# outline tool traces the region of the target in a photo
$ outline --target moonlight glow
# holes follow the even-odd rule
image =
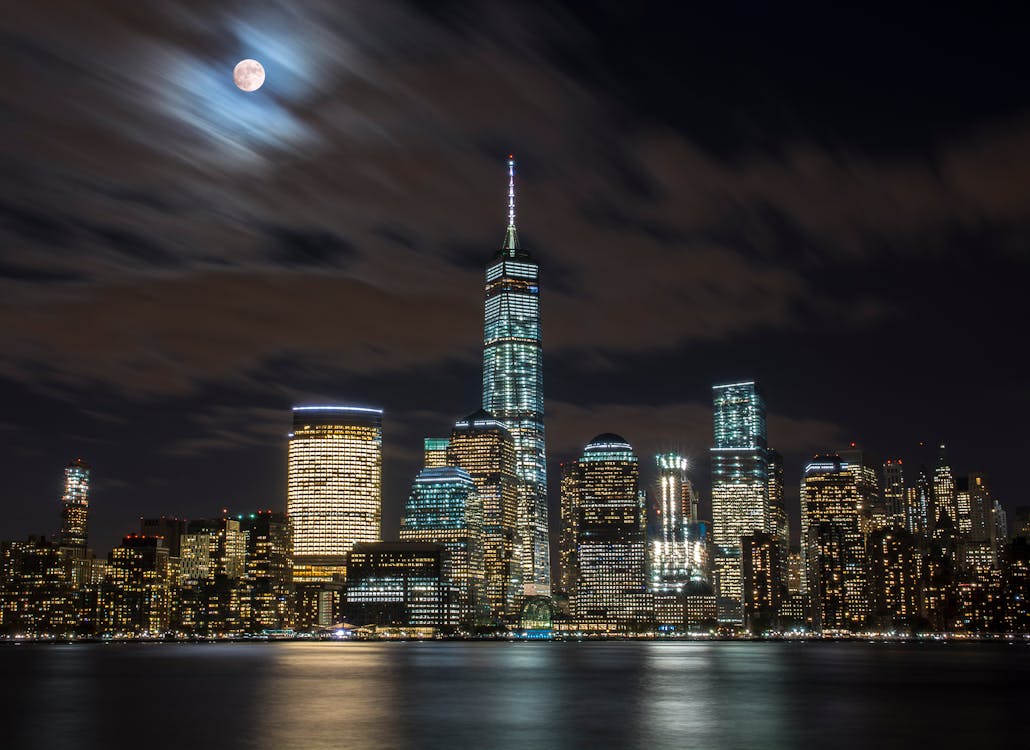
[[[244,59],[235,66],[233,73],[233,79],[236,86],[246,92],[252,92],[258,89],[263,85],[265,78],[265,71],[263,66],[258,61],[251,59]]]

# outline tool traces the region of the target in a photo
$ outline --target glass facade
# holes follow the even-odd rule
[[[380,409],[346,406],[306,406],[293,409],[293,431],[290,436],[288,457],[287,510],[293,527],[294,541],[294,580],[329,580],[345,570],[346,555],[355,543],[379,541],[381,534],[382,469],[382,413]]]
[[[484,339],[483,407],[507,427],[514,441],[517,473],[520,480],[519,531],[523,541],[522,576],[525,593],[547,595],[550,591],[550,575],[541,337],[539,295],[539,267],[520,245],[514,222],[514,162],[509,159],[509,222],[502,247],[486,271]]]
[[[581,458],[567,469],[563,489],[570,488],[571,498],[563,498],[563,525],[567,530],[566,537],[573,546],[563,551],[563,557],[571,569],[562,575],[570,581],[570,606],[573,617],[582,623],[600,623],[620,626],[652,619],[646,576],[647,558],[643,496],[639,489],[639,471],[638,460],[629,444],[617,434],[602,434],[587,445]]]
[[[865,540],[861,528],[861,507],[863,499],[854,474],[837,454],[816,457],[806,466],[802,486],[802,544],[806,562],[806,578],[813,600],[816,626],[824,630],[860,630],[865,624],[869,611],[867,585]]]
[[[650,543],[651,565],[651,590],[655,593],[679,592],[687,581],[700,577],[700,551],[694,549],[695,544],[688,536],[688,526],[696,520],[696,497],[687,473],[688,463],[686,457],[673,453],[664,453],[656,456],[658,475],[655,488],[656,502],[656,533]]]
[[[740,566],[740,547],[742,537],[757,532],[770,531],[769,492],[769,475],[765,404],[754,382],[747,381],[713,386],[714,443],[711,450],[713,539],[716,546],[714,564],[720,621],[737,622],[742,620],[742,596]]]
[[[469,473],[459,467],[447,466],[422,469],[414,481],[401,523],[400,536],[402,541],[441,544],[449,554],[448,578],[458,588],[463,621],[481,620],[486,610],[483,538],[483,510],[475,483]]]
[[[447,444],[446,464],[464,469],[474,481],[482,508],[484,566],[486,585],[486,603],[494,620],[518,615],[522,592],[521,540],[518,533],[518,492],[519,482],[515,469],[515,447],[511,435],[501,422],[485,411],[480,410],[457,423]]]

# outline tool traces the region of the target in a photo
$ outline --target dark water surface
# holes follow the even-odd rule
[[[29,645],[0,647],[0,748],[175,748],[256,748],[272,750],[291,748],[727,748],[1030,747],[1030,645],[1019,644],[719,643],[602,642],[586,643],[442,643],[328,643]]]

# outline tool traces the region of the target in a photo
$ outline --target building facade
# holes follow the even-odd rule
[[[631,446],[620,436],[608,433],[596,437],[587,445],[580,459],[569,465],[563,485],[571,494],[562,500],[564,535],[568,548],[563,550],[562,559],[570,568],[562,574],[570,583],[569,597],[572,618],[586,627],[625,629],[651,620],[652,612],[647,584],[647,553],[645,539],[644,499],[639,486],[639,464]]]
[[[486,270],[484,338],[483,408],[506,426],[514,440],[517,476],[520,480],[519,531],[522,542],[523,587],[526,595],[545,595],[550,593],[550,573],[541,335],[539,297],[539,266],[520,244],[515,224],[514,199],[514,160],[509,158],[509,216],[504,242]]]
[[[486,587],[483,540],[483,509],[474,480],[464,469],[452,466],[421,469],[414,481],[401,522],[400,541],[440,544],[448,551],[447,579],[458,588],[462,621],[469,624],[482,622],[488,610],[485,593]]]
[[[768,531],[770,524],[768,485],[769,481],[765,403],[754,381],[747,381],[713,386],[714,443],[711,450],[713,534],[715,548],[713,564],[720,621],[733,623],[742,621],[741,554],[741,538],[751,533]]]
[[[356,406],[302,406],[293,408],[293,429],[289,439],[287,494],[287,510],[293,529],[294,577],[297,582],[316,581],[328,582],[345,573],[346,555],[355,543],[379,541],[381,534],[382,479],[382,410]]]
[[[485,411],[480,410],[456,423],[446,449],[446,464],[464,469],[474,481],[482,510],[482,540],[485,581],[485,602],[493,619],[511,619],[519,614],[522,597],[522,541],[518,532],[519,479],[517,475],[514,442],[510,433],[501,422]]]

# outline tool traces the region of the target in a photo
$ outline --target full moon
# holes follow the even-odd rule
[[[233,79],[236,86],[240,89],[246,92],[252,92],[257,90],[263,85],[265,78],[265,71],[262,65],[258,61],[251,59],[244,59],[235,66],[233,73]]]

